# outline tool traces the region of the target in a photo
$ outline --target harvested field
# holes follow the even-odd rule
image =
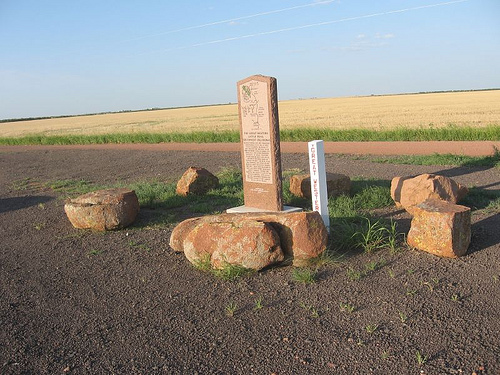
[[[379,129],[444,127],[449,125],[481,127],[500,124],[500,90],[439,93],[402,95],[298,100],[284,101],[279,102],[280,118],[280,128],[284,130],[302,128],[353,129]],[[14,122],[0,123],[0,137],[18,137],[31,134],[58,135],[129,133],[149,133],[238,130],[238,116],[236,104],[118,113]]]

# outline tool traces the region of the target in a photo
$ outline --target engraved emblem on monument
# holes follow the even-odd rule
[[[245,179],[249,182],[255,183],[272,184],[271,136],[269,117],[268,88],[267,82],[253,80],[245,83],[240,86],[241,104],[241,133],[243,144]]]

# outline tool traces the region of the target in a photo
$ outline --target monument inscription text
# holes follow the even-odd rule
[[[253,80],[244,83],[240,86],[241,126],[241,133],[243,144],[245,180],[254,183],[273,184],[272,172],[271,139],[271,134],[269,118],[268,87],[267,82]]]

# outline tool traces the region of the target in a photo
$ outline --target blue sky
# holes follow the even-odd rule
[[[500,87],[500,0],[435,1],[431,0],[334,0],[162,1],[92,0],[80,1],[0,0],[0,119],[84,113],[236,102],[236,81],[253,74],[271,75],[278,79],[279,100],[318,97],[332,97],[444,90],[473,89]]]

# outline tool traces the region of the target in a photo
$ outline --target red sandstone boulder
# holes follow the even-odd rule
[[[201,195],[206,193],[210,190],[216,188],[219,184],[218,178],[204,168],[190,167],[185,172],[177,184],[176,192],[180,195],[196,194]]]
[[[424,174],[414,177],[394,177],[391,183],[391,195],[397,206],[402,207],[410,213],[413,211],[412,207],[428,199],[438,199],[453,203],[457,203],[467,195],[468,189],[464,186],[447,177],[430,174]]]
[[[349,177],[342,174],[328,173],[326,174],[327,184],[327,191],[329,197],[333,197],[338,196],[344,194],[349,194],[350,189],[351,185],[351,181]],[[303,174],[301,175],[295,175],[291,176],[290,181],[290,192],[294,195],[300,197],[307,198],[311,198],[311,183],[309,174]]]
[[[273,224],[280,236],[282,249],[287,256],[293,258],[293,265],[298,267],[308,265],[311,259],[318,258],[326,249],[328,238],[328,233],[319,213],[315,211],[310,212],[282,213],[263,215],[256,219]]]
[[[410,230],[407,239],[409,245],[421,250],[443,257],[449,257],[453,258],[461,256],[467,252],[471,239],[471,219],[470,208],[437,199],[429,199],[413,207],[413,217]]]
[[[102,231],[118,229],[130,225],[135,219],[139,211],[139,203],[135,191],[123,188],[115,189],[101,190],[85,194],[70,200],[65,204],[64,209],[68,218],[74,227],[82,229],[92,229]]]
[[[208,257],[213,268],[223,268],[225,264],[239,265],[249,269],[258,270],[283,260],[284,256],[280,246],[279,237],[270,224],[254,221],[241,221],[237,222],[199,222],[187,235],[183,243],[184,253],[188,260],[194,264]]]
[[[294,266],[302,266],[308,264],[311,259],[320,256],[326,249],[328,237],[326,228],[318,212],[306,212],[284,213],[276,212],[278,213],[263,213],[227,214],[208,216],[193,219],[189,219],[179,224],[174,230],[170,239],[170,245],[174,251],[182,252],[186,252],[186,239],[196,227],[205,223],[227,223],[238,228],[242,226],[241,222],[259,222],[269,224],[279,237],[281,249],[287,258],[292,258]],[[226,232],[221,231],[215,232],[209,234],[215,238],[226,235]],[[226,242],[227,246],[240,246],[236,243],[230,243]],[[203,249],[199,249],[198,253],[203,251]]]
[[[196,225],[198,225],[203,218],[198,216],[197,218],[193,218],[185,220],[178,224],[174,229],[171,234],[169,243],[171,248],[176,252],[183,252],[184,248],[183,243],[188,234],[193,230]]]

